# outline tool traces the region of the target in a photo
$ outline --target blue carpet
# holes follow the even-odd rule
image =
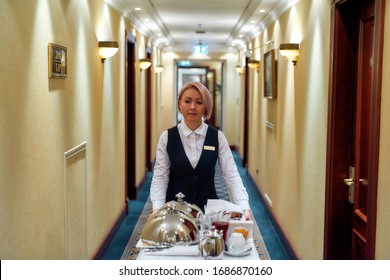
[[[239,171],[250,198],[250,204],[253,216],[261,231],[261,233],[271,259],[276,260],[285,260],[289,259],[288,255],[283,245],[263,204],[259,196],[259,192],[248,176],[245,168],[241,164],[241,160],[236,152],[232,152],[234,157]],[[125,249],[132,234],[134,228],[149,196],[150,186],[152,176],[152,172],[149,172],[145,181],[142,186],[141,186],[137,195],[137,200],[130,200],[128,205],[129,209],[129,214],[124,220],[103,258],[105,260],[120,260]]]

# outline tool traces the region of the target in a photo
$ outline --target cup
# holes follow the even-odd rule
[[[232,232],[228,239],[227,244],[228,252],[232,254],[239,255],[244,253],[245,249],[246,241],[244,236],[243,235],[243,234],[236,232]]]

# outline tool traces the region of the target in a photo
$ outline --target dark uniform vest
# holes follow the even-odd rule
[[[218,130],[209,126],[207,132],[202,152],[196,168],[193,168],[189,160],[186,155],[179,133],[177,126],[168,129],[167,152],[169,156],[170,164],[170,168],[169,181],[167,191],[166,201],[176,200],[175,194],[182,192],[185,196],[184,200],[189,203],[195,204],[203,210],[206,204],[208,199],[218,199],[214,183],[215,167],[218,156],[218,151],[219,147],[218,142]],[[211,146],[216,150],[212,150]]]

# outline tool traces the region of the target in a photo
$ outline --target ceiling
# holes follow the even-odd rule
[[[245,45],[250,40],[261,32],[271,23],[299,0],[104,0],[118,10],[133,23],[135,27],[150,38],[154,44],[163,49],[169,49],[173,51],[191,52],[194,45],[207,45],[209,52],[227,52]]]

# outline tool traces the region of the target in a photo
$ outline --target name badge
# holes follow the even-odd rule
[[[215,147],[214,146],[210,146],[204,145],[204,150],[215,151]]]

